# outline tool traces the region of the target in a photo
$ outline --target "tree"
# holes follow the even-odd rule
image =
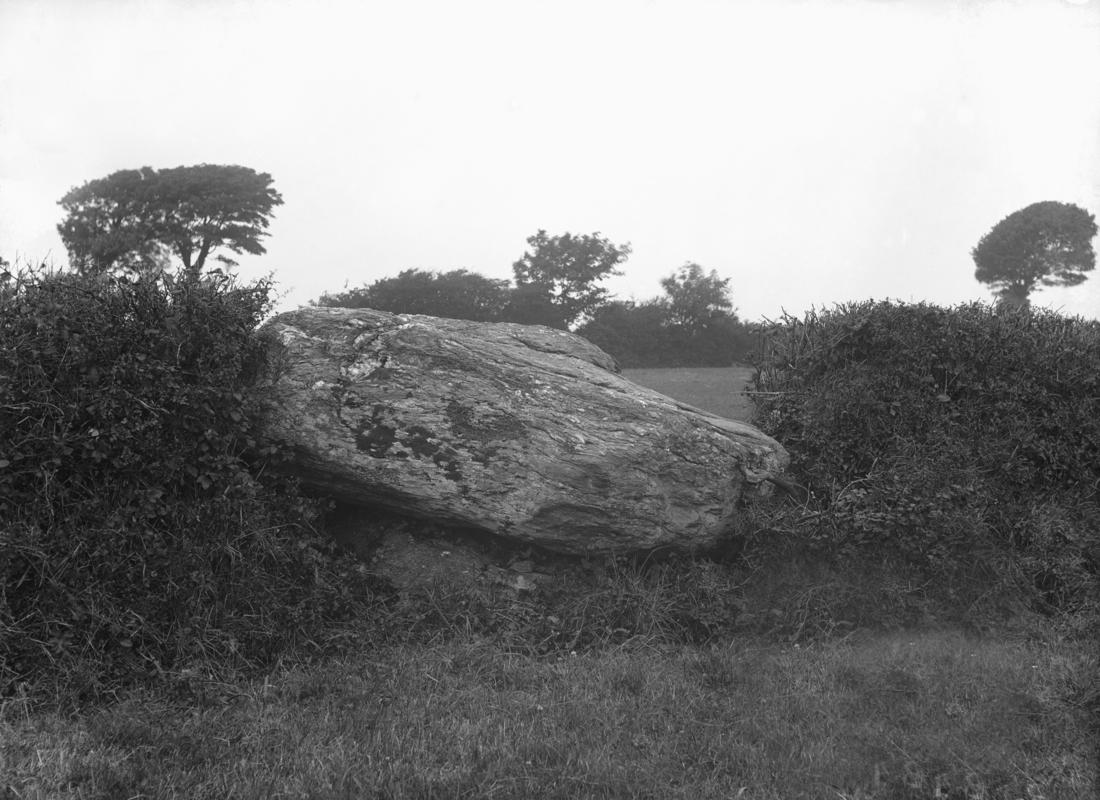
[[[74,267],[83,272],[101,272],[120,268],[144,271],[165,266],[170,254],[177,256],[192,279],[198,277],[212,252],[223,247],[235,253],[264,254],[261,240],[266,234],[273,208],[283,203],[281,195],[271,187],[272,177],[243,166],[203,164],[158,170],[146,166],[136,170],[121,170],[71,190],[59,202],[67,214],[58,229]],[[214,258],[230,266],[236,263],[222,254]]]
[[[1029,295],[1038,286],[1075,286],[1087,279],[1085,273],[1095,268],[1095,257],[1092,242],[1098,231],[1094,216],[1076,205],[1045,200],[1031,205],[1007,216],[983,236],[971,253],[976,266],[975,276],[978,281],[989,284],[1002,302],[1021,307],[1029,305]]]
[[[668,319],[669,324],[680,327],[690,336],[696,335],[718,319],[733,316],[733,306],[729,296],[729,279],[721,279],[713,269],[707,275],[701,266],[689,261],[676,272],[660,281],[667,295]]]
[[[598,233],[577,236],[567,233],[552,238],[542,229],[526,240],[530,248],[513,266],[516,288],[516,299],[509,316],[512,321],[545,324],[565,330],[591,313],[606,300],[609,291],[595,285],[606,276],[622,274],[615,268],[628,257],[631,251],[629,243],[617,247]]]
[[[461,269],[444,272],[434,272],[408,268],[395,277],[380,279],[370,285],[337,294],[323,294],[316,305],[355,308],[370,308],[396,313],[419,314],[477,321],[499,321],[509,300],[509,281],[493,279]]]
[[[527,325],[540,325],[562,329],[568,328],[560,307],[554,304],[551,292],[544,286],[536,284],[523,284],[511,289],[508,303],[503,315],[503,320]]]
[[[711,317],[706,326],[692,333],[680,325],[669,322],[670,303],[665,297],[639,303],[628,301],[613,301],[600,306],[585,323],[577,328],[576,332],[611,355],[625,368],[676,367],[698,366],[723,367],[748,358],[753,345],[753,337],[748,327],[730,313],[717,313]]]
[[[57,228],[69,253],[70,264],[82,272],[102,272],[117,268],[146,271],[162,264],[165,246],[153,234],[154,219],[148,207],[151,203],[150,195],[157,180],[156,171],[146,167],[139,170],[123,170],[73,189],[59,202],[68,214]]]
[[[600,306],[575,332],[614,357],[622,368],[645,368],[677,365],[677,354],[672,351],[667,321],[667,304],[655,299],[639,303],[632,301],[611,301]]]

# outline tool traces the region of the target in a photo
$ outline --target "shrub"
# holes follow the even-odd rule
[[[1037,582],[1047,581],[1046,599],[1062,606],[1083,602],[1096,587],[1097,553],[1096,501],[1100,487],[1100,323],[1069,319],[1047,311],[998,309],[978,304],[950,308],[869,301],[786,319],[771,328],[755,379],[758,402],[756,424],[789,447],[794,476],[812,490],[820,517],[808,536],[822,540],[830,554],[887,551],[933,570],[938,579],[953,573],[959,583],[975,579],[975,571],[1011,555],[1011,570],[994,569],[1000,579],[1021,566]]]
[[[639,303],[615,301],[601,306],[576,332],[614,357],[622,368],[702,367],[727,367],[746,360],[752,346],[753,334],[750,328],[731,314],[715,314],[695,331],[670,321],[668,304],[658,301]]]
[[[339,560],[313,527],[318,508],[300,497],[291,483],[267,476],[264,466],[279,459],[280,451],[257,436],[261,406],[256,386],[266,369],[266,345],[256,328],[269,307],[269,282],[242,285],[220,274],[196,282],[182,276],[90,277],[61,272],[22,270],[0,286],[0,694],[22,685],[72,700],[100,695],[117,685],[197,664],[210,671],[260,666],[297,641],[321,644],[325,622],[352,615],[365,586],[350,562]]]

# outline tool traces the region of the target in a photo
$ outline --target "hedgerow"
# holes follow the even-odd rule
[[[195,281],[180,275],[116,277],[24,269],[0,282],[0,694],[22,691],[74,702],[108,693],[121,684],[195,668],[206,673],[266,665],[291,645],[324,646],[327,624],[352,617],[369,596],[361,573],[314,530],[321,509],[267,469],[282,453],[258,435],[261,404],[256,388],[267,370],[266,342],[256,329],[269,308],[271,285],[263,280],[247,286],[217,274]]]
[[[1041,310],[1015,310],[975,304],[946,308],[925,304],[866,302],[784,319],[771,327],[756,376],[757,425],[783,443],[792,454],[792,476],[810,490],[815,524],[805,528],[823,551],[852,558],[872,554],[902,558],[939,578],[949,574],[981,585],[983,577],[1007,581],[1015,571],[1035,585],[1037,602],[1062,608],[1089,602],[1096,592],[1100,545],[1100,324]]]

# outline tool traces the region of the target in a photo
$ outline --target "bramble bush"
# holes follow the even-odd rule
[[[212,674],[268,664],[290,645],[325,647],[333,621],[353,618],[370,593],[361,572],[315,530],[320,508],[266,468],[281,459],[280,449],[257,436],[261,404],[256,387],[267,371],[267,346],[257,328],[269,308],[270,282],[243,285],[217,272],[195,282],[182,275],[93,276],[43,269],[23,269],[0,277],[0,696],[17,690],[71,703],[100,696],[127,682],[189,670]]]
[[[769,329],[755,378],[758,426],[790,449],[792,475],[812,492],[809,510],[815,523],[802,529],[821,552],[849,558],[897,558],[939,581],[970,589],[970,601],[989,584],[1025,578],[1040,606],[1071,608],[1094,602],[1100,556],[1100,324],[1036,309],[1017,310],[974,304],[953,308],[867,301],[784,319]]]

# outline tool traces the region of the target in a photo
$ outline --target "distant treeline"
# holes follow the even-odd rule
[[[656,298],[642,303],[614,301],[600,308],[592,319],[580,326],[576,332],[613,356],[623,368],[672,367],[723,367],[747,362],[757,342],[757,335],[731,311],[717,311],[708,316],[702,325],[690,326],[671,318],[667,298]]]
[[[336,294],[322,294],[316,305],[352,308],[374,308],[396,314],[417,314],[489,322],[512,322],[572,330],[612,355],[625,368],[645,368],[649,366],[725,366],[746,360],[756,339],[747,325],[740,321],[729,298],[728,278],[720,278],[713,270],[707,274],[699,264],[688,263],[661,281],[664,295],[640,302],[612,299],[592,281],[564,274],[568,266],[555,278],[521,282],[518,268],[516,285],[465,270],[442,272],[411,270]]]

